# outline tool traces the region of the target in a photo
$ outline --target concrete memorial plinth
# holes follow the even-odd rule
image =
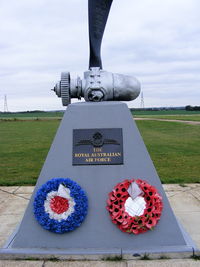
[[[98,103],[77,103],[69,105],[65,113],[40,174],[34,191],[21,223],[18,228],[1,251],[1,256],[15,255],[15,257],[24,257],[29,255],[45,257],[51,255],[72,258],[89,258],[94,256],[101,258],[105,256],[113,255],[124,256],[133,258],[145,254],[153,254],[157,255],[168,254],[192,255],[197,248],[193,242],[180,225],[174,215],[153,164],[130,112],[126,104],[118,102],[100,102]],[[125,233],[121,231],[112,222],[106,208],[109,191],[110,193],[115,185],[126,179],[131,179],[133,178],[139,178],[154,186],[162,197],[163,205],[162,215],[160,220],[153,230],[137,235]],[[62,234],[53,233],[40,226],[34,216],[33,209],[33,204],[36,193],[40,187],[53,178],[69,178],[79,184],[87,194],[88,200],[88,213],[85,219],[81,225],[73,231]],[[114,142],[123,142],[118,151],[111,152],[100,157],[105,159],[94,163],[95,155],[92,162],[80,163],[75,158],[81,150],[77,152],[75,147],[76,143],[81,144],[82,140],[89,142],[88,133],[95,129],[100,132],[110,135],[106,142],[111,142],[108,147],[114,148]],[[87,150],[86,146],[93,149],[92,143],[88,144],[79,147]],[[111,162],[116,155],[120,156],[120,160]],[[88,159],[84,152],[80,157]],[[99,148],[105,145],[100,143]],[[77,130],[82,136],[77,135]],[[112,128],[114,135],[112,138]]]

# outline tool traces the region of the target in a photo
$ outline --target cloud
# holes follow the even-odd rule
[[[199,75],[200,65],[200,25],[199,16],[200,2],[196,0],[170,0],[166,1],[150,0],[133,1],[129,0],[114,0],[109,17],[102,45],[102,53],[103,67],[109,71],[128,74],[136,76],[141,82],[145,100],[145,106],[170,105],[180,106],[189,104],[198,105],[200,81]],[[87,1],[77,0],[70,1],[62,0],[55,1],[51,0],[17,0],[1,0],[0,7],[0,32],[1,36],[0,47],[0,103],[3,103],[3,98],[6,93],[10,110],[37,109],[62,109],[61,102],[50,90],[60,77],[60,72],[69,70],[74,75],[83,76],[83,72],[88,69],[89,50],[88,46]],[[129,102],[130,106],[140,107],[140,99]],[[0,110],[4,110],[1,104]]]

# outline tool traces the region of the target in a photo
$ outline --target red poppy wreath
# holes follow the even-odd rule
[[[133,179],[131,180],[125,180],[115,186],[113,190],[109,193],[109,197],[107,201],[107,209],[109,212],[113,223],[117,225],[118,228],[124,232],[138,234],[145,232],[148,230],[152,230],[158,222],[161,216],[163,206],[162,202],[162,198],[157,191],[156,188],[146,182],[146,181],[138,179]]]

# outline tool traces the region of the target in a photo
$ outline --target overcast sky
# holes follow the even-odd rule
[[[102,44],[102,54],[103,68],[108,71],[132,75],[141,81],[145,107],[160,106],[171,106],[200,105],[200,19],[199,15],[200,5],[200,0],[113,0],[113,1]],[[83,72],[87,70],[89,53],[88,44],[87,0],[0,0],[0,111],[4,111],[4,98],[6,94],[9,111],[32,110],[38,109],[47,110],[62,109],[61,100],[50,90],[59,79],[61,71],[70,71],[72,77],[83,76]],[[138,99],[127,103],[132,107],[140,107],[141,98],[139,95]]]

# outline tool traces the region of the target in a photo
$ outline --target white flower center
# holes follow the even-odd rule
[[[143,214],[146,207],[146,202],[144,198],[145,197],[139,196],[134,199],[130,198],[132,197],[127,198],[127,200],[125,202],[125,210],[129,215],[133,217],[136,216],[141,216]]]

